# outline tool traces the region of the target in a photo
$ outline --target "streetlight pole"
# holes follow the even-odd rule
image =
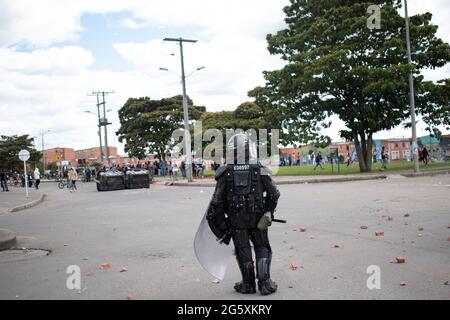
[[[97,94],[97,106],[98,124],[98,134],[99,138],[100,156],[100,162],[103,163],[103,150],[102,141],[101,128],[101,124],[100,107],[99,98]]]
[[[187,42],[194,43],[198,40],[194,40],[179,38],[164,38],[163,41],[171,41],[178,42],[180,47],[181,67],[182,93],[183,91],[183,110],[184,118],[185,140],[186,164],[187,176],[188,182],[192,182],[192,165],[191,144],[191,140],[189,128],[189,122],[188,107],[186,90],[185,77],[184,63],[183,48],[183,42]]]
[[[106,122],[104,126],[105,144],[105,151],[106,163],[109,164],[109,152],[108,147],[107,130],[106,112],[105,92],[102,92],[103,102],[102,101],[103,107],[103,114],[105,122]]]
[[[412,133],[412,147],[414,163],[414,173],[419,173],[418,145],[417,144],[416,120],[415,113],[414,85],[413,80],[413,72],[411,71],[409,75],[410,102],[411,121]],[[408,64],[412,66],[411,51],[410,39],[409,26],[409,21],[407,5],[407,0],[405,0],[405,14],[406,36],[406,40],[408,60]]]
[[[93,92],[87,95],[89,96],[93,96],[94,94],[97,98],[97,108],[99,124],[99,128],[100,150],[100,154],[102,164],[103,162],[103,155],[101,137],[101,126],[104,126],[105,144],[105,160],[106,164],[109,164],[109,152],[108,148],[107,131],[107,125],[109,125],[112,123],[108,123],[106,116],[106,106],[105,95],[112,93],[116,93],[113,91],[108,92],[104,91],[96,91],[98,92]],[[103,105],[103,118],[101,118],[100,113],[100,105]],[[99,102],[99,95],[101,94],[103,98],[103,102]]]
[[[46,161],[44,147],[44,136],[45,134],[50,132],[52,130],[48,130],[40,133],[41,137],[42,150],[43,162],[43,166],[44,170],[43,174],[45,175],[46,167]]]

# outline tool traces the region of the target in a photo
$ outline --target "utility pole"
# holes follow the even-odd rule
[[[103,163],[102,141],[101,143],[101,127],[104,126],[105,146],[105,159],[106,164],[109,164],[109,152],[108,148],[107,131],[107,126],[111,124],[107,121],[106,114],[106,106],[105,95],[114,93],[114,91],[98,91],[94,92],[93,90],[92,94],[87,94],[94,97],[94,94],[97,98],[97,106],[99,125],[98,123],[99,128],[100,150],[100,155]],[[100,113],[100,105],[103,105],[103,118],[101,118]],[[102,95],[102,102],[99,102],[99,96]]]
[[[183,96],[183,108],[184,118],[185,140],[186,164],[187,176],[188,182],[192,182],[192,165],[191,144],[191,140],[189,128],[188,104],[187,100],[185,78],[184,62],[183,49],[183,42],[196,43],[197,40],[186,39],[180,38],[164,38],[163,41],[167,41],[178,42],[180,47],[181,67],[182,88]]]
[[[49,130],[39,133],[41,136],[41,144],[43,160],[43,166],[44,170],[43,174],[45,175],[46,167],[46,161],[44,147],[44,136],[45,134],[50,132],[50,130]]]
[[[411,121],[412,133],[412,148],[414,163],[414,173],[419,173],[418,145],[417,144],[416,120],[415,113],[414,85],[413,80],[413,72],[411,71],[409,75],[410,102]],[[412,64],[411,53],[410,37],[409,28],[409,21],[407,5],[407,0],[405,0],[405,14],[406,36],[406,43],[407,47],[408,63],[411,67]]]

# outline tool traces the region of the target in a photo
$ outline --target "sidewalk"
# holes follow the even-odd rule
[[[27,199],[25,189],[12,186],[9,188],[10,192],[4,192],[0,190],[0,214],[17,211],[33,206],[42,201],[45,195],[41,190],[37,190],[33,188],[29,188],[29,196]]]
[[[273,176],[273,180],[279,185],[288,184],[302,184],[315,183],[338,182],[356,181],[365,180],[370,180],[385,179],[388,177],[384,174],[362,174],[358,175],[338,175],[308,176]],[[214,187],[216,183],[213,177],[207,177],[203,179],[194,179],[193,183],[188,183],[186,179],[179,179],[172,183],[172,180],[168,179],[161,178],[155,179],[155,184],[169,185],[174,186],[181,186],[204,187]]]

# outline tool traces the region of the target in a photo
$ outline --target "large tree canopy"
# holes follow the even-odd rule
[[[244,102],[237,107],[234,111],[210,112],[205,112],[200,119],[202,121],[203,131],[210,129],[217,129],[221,130],[230,129],[240,129],[245,130],[252,129],[259,130],[257,129],[269,128],[268,124],[263,115],[263,111],[255,102]]]
[[[42,155],[41,153],[34,148],[33,143],[33,138],[29,138],[29,135],[25,135],[17,136],[18,135],[8,136],[2,135],[0,138],[0,169],[11,170],[19,172],[23,172],[23,162],[19,159],[18,155],[21,149],[27,149],[30,153],[30,158],[27,163],[35,163],[39,161]]]
[[[227,130],[234,130],[236,133],[239,129],[250,133],[252,132],[246,130],[254,130],[256,134],[255,141],[259,141],[259,143],[264,143],[262,142],[259,130],[262,129],[267,129],[267,136],[264,137],[267,141],[268,150],[270,147],[271,129],[279,129],[279,126],[274,126],[270,117],[270,112],[266,113],[264,111],[256,102],[243,102],[234,111],[206,112],[202,115],[200,119],[202,122],[202,134],[204,135],[207,130],[212,129],[218,129],[222,135],[222,141],[212,140],[216,143],[220,142],[223,149],[222,151],[225,155],[226,138],[228,133]],[[203,148],[207,147],[207,144],[203,144]]]
[[[263,73],[267,82],[264,88],[259,87],[249,92],[259,105],[270,105],[273,110],[279,110],[273,118],[279,120],[286,133],[283,137],[287,143],[308,142],[314,139],[324,140],[320,130],[330,126],[330,116],[337,115],[349,128],[340,132],[341,137],[355,142],[361,171],[370,171],[372,161],[372,136],[378,131],[392,129],[410,117],[408,77],[410,71],[414,74],[418,114],[430,114],[436,124],[448,121],[448,81],[437,84],[424,81],[420,73],[422,69],[440,67],[450,61],[450,46],[436,36],[437,26],[431,24],[431,13],[410,16],[410,28],[413,65],[407,63],[405,32],[405,20],[399,13],[401,1],[385,1],[315,0],[293,0],[284,9],[287,28],[267,37],[269,53],[281,56],[287,63],[282,69]],[[381,7],[381,29],[369,29],[366,24],[369,17],[367,10],[373,3]]]
[[[119,118],[121,125],[120,129],[116,133],[120,142],[125,142],[125,152],[142,160],[148,153],[156,153],[160,158],[164,158],[169,151],[173,144],[172,137],[172,133],[177,129],[183,128],[183,117],[182,96],[178,95],[170,98],[164,98],[160,100],[152,100],[147,97],[135,99],[131,97],[119,111]],[[198,119],[205,110],[205,107],[193,106],[192,100],[188,99],[188,107],[189,117],[192,121]]]

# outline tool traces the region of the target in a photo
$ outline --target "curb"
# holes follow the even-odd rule
[[[47,195],[43,194],[39,198],[28,203],[14,207],[8,210],[8,212],[15,212],[19,211],[36,206],[38,204],[43,201],[46,196]]]
[[[283,181],[274,181],[278,185],[301,184],[325,183],[340,182],[362,181],[367,180],[376,180],[387,179],[387,175],[373,175],[375,176],[357,177],[350,177],[328,178],[306,179],[299,179]],[[190,184],[186,182],[175,182],[169,186],[193,187],[215,187],[215,183],[200,183]]]
[[[0,250],[6,250],[12,247],[16,244],[16,237],[15,233],[9,230],[5,229],[0,229]]]
[[[445,175],[450,174],[450,171],[448,170],[446,171],[426,172],[412,173],[403,174],[401,175],[408,178],[415,177],[421,177],[430,176],[441,175]]]
[[[319,179],[321,178],[313,179],[302,179],[286,181],[282,181],[276,182],[277,185],[298,184],[320,183],[344,182],[359,181],[372,180],[376,180],[387,179],[387,175],[373,175],[375,176],[359,177],[349,177],[329,178],[325,178]]]

